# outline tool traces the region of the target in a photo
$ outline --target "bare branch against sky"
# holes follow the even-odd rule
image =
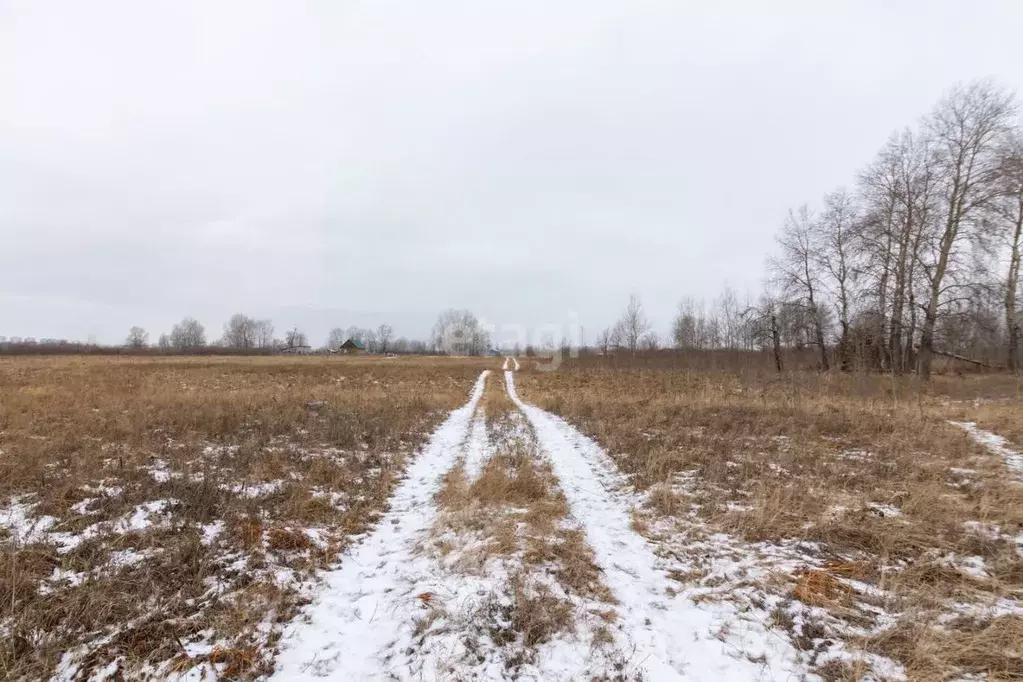
[[[125,330],[136,324],[158,336],[188,315],[216,333],[235,311],[303,331],[319,343],[333,327],[393,325],[395,334],[426,338],[440,310],[467,308],[487,322],[533,325],[564,322],[571,313],[592,333],[611,324],[629,293],[638,291],[655,330],[664,335],[682,297],[710,298],[726,282],[741,292],[759,289],[764,260],[789,207],[852,182],[893,130],[918,120],[953,83],[990,76],[1010,90],[1023,90],[1022,4],[1016,1],[794,2],[687,3],[664,0],[549,2],[273,1],[0,0],[0,333],[124,343]]]

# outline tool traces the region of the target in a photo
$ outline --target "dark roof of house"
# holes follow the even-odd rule
[[[364,342],[357,340],[352,339],[348,339],[342,344],[341,348],[349,349],[354,348],[360,350],[365,350],[365,346]]]

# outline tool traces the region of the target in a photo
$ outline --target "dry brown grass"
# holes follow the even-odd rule
[[[88,643],[85,668],[116,662],[127,672],[172,662],[178,670],[209,660],[227,677],[251,677],[269,669],[275,635],[259,635],[261,622],[286,622],[301,602],[294,587],[335,561],[349,535],[363,531],[383,509],[408,455],[447,411],[463,403],[484,361],[423,359],[331,358],[0,358],[0,510],[16,499],[35,517],[53,516],[53,526],[24,544],[0,529],[0,678],[37,680],[53,671],[63,653]],[[62,549],[58,532],[79,533],[88,527],[91,536]],[[122,525],[141,509],[141,528]],[[166,502],[148,515],[143,505],[162,500]],[[121,565],[111,560],[129,552],[133,561]],[[277,581],[282,571],[293,577],[290,584]]]
[[[853,625],[862,625],[870,610],[851,604],[850,580],[865,582],[881,590],[877,606],[897,616],[897,625],[878,637],[864,637],[854,645],[899,660],[913,680],[929,680],[970,671],[986,671],[995,679],[1011,678],[1023,653],[1023,638],[1012,641],[994,633],[1017,632],[1019,616],[991,615],[980,625],[953,620],[938,630],[930,621],[960,604],[984,605],[1001,598],[1018,605],[1023,593],[1023,567],[1013,538],[1023,532],[1023,487],[1012,482],[1000,459],[972,442],[947,419],[973,420],[1015,438],[1023,437],[1023,408],[1016,399],[1021,382],[1005,376],[937,377],[931,387],[883,376],[798,373],[785,376],[713,372],[571,369],[550,373],[522,371],[515,378],[522,398],[568,418],[600,442],[638,489],[647,492],[649,519],[637,521],[638,529],[661,518],[696,518],[709,532],[724,531],[749,542],[810,541],[816,550],[803,571],[784,576],[777,587],[789,597],[822,608]],[[955,562],[967,556],[982,559],[986,574],[976,577]],[[856,670],[828,663],[833,679],[855,679]],[[999,529],[993,535],[968,522]],[[853,562],[859,577],[843,574]]]

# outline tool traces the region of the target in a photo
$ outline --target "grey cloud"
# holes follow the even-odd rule
[[[466,306],[488,320],[534,325],[567,321],[573,311],[594,334],[638,290],[662,332],[681,295],[713,297],[726,281],[741,291],[758,287],[765,255],[786,209],[847,183],[893,130],[917,120],[954,81],[992,75],[1014,89],[1023,84],[1016,29],[1023,21],[1023,7],[1013,2],[783,2],[681,3],[669,0],[546,2],[202,2],[0,1],[0,334],[120,340],[133,323],[158,333],[186,314],[200,318],[214,334],[232,311],[273,317],[280,328],[301,323],[316,341],[333,325],[392,323],[399,334],[424,336],[439,309]]]

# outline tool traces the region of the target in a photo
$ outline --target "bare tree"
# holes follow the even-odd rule
[[[658,350],[660,347],[660,340],[657,334],[652,331],[648,331],[640,338],[639,345],[643,350],[652,351]]]
[[[857,218],[852,198],[842,189],[826,195],[824,212],[817,226],[820,231],[819,241],[821,246],[816,257],[826,277],[828,287],[832,293],[840,327],[838,347],[838,357],[840,368],[847,371],[851,369],[850,328],[850,320],[855,274],[853,258],[854,248],[854,234]]]
[[[635,352],[639,346],[643,336],[650,328],[650,324],[644,312],[641,300],[638,294],[632,294],[627,307],[616,325],[620,344]]]
[[[299,348],[308,346],[308,341],[307,336],[296,327],[285,334],[285,340],[286,348]]]
[[[244,349],[254,348],[256,345],[256,329],[257,321],[243,314],[239,313],[232,316],[224,328],[223,344],[228,347]]]
[[[607,327],[598,333],[596,340],[596,343],[602,354],[607,356],[613,343],[613,332],[611,327]],[[515,355],[519,354],[516,349]]]
[[[170,337],[171,345],[176,348],[183,349],[198,348],[206,345],[205,328],[194,318],[186,317],[172,328]]]
[[[792,301],[804,309],[812,326],[813,340],[819,351],[821,368],[827,372],[829,365],[824,328],[824,312],[819,300],[821,285],[818,268],[819,234],[814,215],[804,204],[797,212],[790,211],[781,234],[777,239],[782,252],[779,257],[768,262],[776,284]]]
[[[170,338],[168,334],[164,333],[159,336],[157,346],[161,349],[167,350],[172,347],[172,343]]]
[[[927,242],[926,257],[921,263],[927,282],[927,297],[924,303],[924,318],[920,337],[919,375],[929,380],[934,350],[934,335],[940,307],[946,294],[946,277],[957,256],[962,242],[970,239],[977,224],[972,218],[997,195],[998,160],[997,141],[1008,131],[1015,108],[1012,96],[991,84],[982,82],[956,88],[941,102],[927,121],[927,128],[935,142],[940,183],[940,219]]]
[[[329,349],[336,350],[340,348],[348,338],[344,329],[336,327],[329,332],[326,343],[326,347]]]
[[[377,328],[376,335],[377,342],[379,345],[379,353],[387,353],[388,351],[389,344],[393,336],[393,328],[388,324],[384,323]]]
[[[489,344],[489,334],[483,329],[475,315],[467,310],[459,310],[449,309],[440,314],[433,330],[432,337],[432,343],[435,350],[456,355],[480,355],[485,352]]]
[[[1001,191],[992,205],[992,212],[1000,232],[1007,237],[1009,248],[1009,264],[1004,286],[1004,310],[1007,339],[1006,347],[1008,368],[1014,372],[1019,370],[1019,345],[1020,327],[1016,312],[1017,294],[1020,272],[1021,248],[1023,237],[1023,134],[1017,129],[1005,142],[1001,153],[999,182]]]
[[[376,331],[371,329],[363,329],[363,341],[368,352],[374,353],[379,352],[379,346]]]
[[[271,348],[275,346],[274,332],[275,330],[272,320],[267,319],[263,320],[253,320],[253,330],[254,346],[258,348]]]
[[[748,307],[743,314],[752,335],[759,345],[771,348],[776,369],[780,374],[783,370],[783,365],[781,351],[781,328],[779,320],[779,305],[778,300],[768,294],[764,294],[757,305]]]
[[[144,348],[148,346],[149,334],[142,328],[138,326],[133,326],[130,330],[125,344],[130,348],[139,349]]]

